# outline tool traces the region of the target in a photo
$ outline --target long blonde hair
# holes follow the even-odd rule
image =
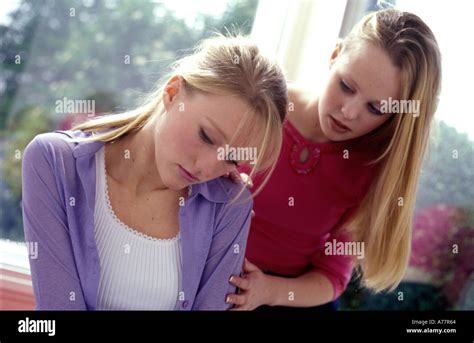
[[[365,257],[358,265],[362,277],[363,285],[375,291],[395,288],[401,280],[407,267],[411,248],[412,220],[418,181],[423,160],[429,139],[431,125],[437,106],[441,80],[441,59],[439,49],[434,35],[428,26],[417,16],[410,13],[389,9],[366,15],[342,42],[342,52],[361,44],[371,44],[386,51],[394,65],[400,69],[401,77],[401,99],[419,101],[420,105],[419,113],[392,114],[392,117],[377,130],[363,139],[384,141],[383,152],[373,163],[377,165],[378,173],[355,214],[346,225],[355,240],[365,242]]]
[[[198,92],[237,96],[246,101],[253,111],[238,127],[232,140],[239,138],[244,142],[248,142],[256,137],[260,143],[255,163],[251,169],[250,178],[258,171],[266,174],[265,183],[276,165],[282,143],[282,123],[286,114],[288,101],[286,81],[278,65],[260,53],[258,47],[247,38],[237,35],[230,37],[218,35],[204,40],[194,49],[193,53],[175,62],[168,76],[179,75],[183,78],[187,93]],[[164,108],[162,100],[164,85],[160,85],[155,91],[151,92],[143,105],[129,112],[101,117],[75,126],[72,130],[81,130],[85,132],[95,132],[85,141],[99,141],[110,142],[142,127],[156,115],[164,114]],[[253,195],[255,195],[264,187],[264,183]]]

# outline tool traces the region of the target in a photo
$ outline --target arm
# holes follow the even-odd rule
[[[281,306],[306,307],[316,306],[324,304],[332,300],[333,298],[334,290],[331,282],[325,275],[316,271],[310,271],[297,278],[291,279],[279,277],[269,276],[272,289],[272,296],[269,300],[268,304],[272,306],[276,305]]]
[[[234,274],[231,283],[240,288],[241,293],[237,295],[229,294],[229,301],[237,306],[236,310],[252,310],[262,305],[302,307],[317,306],[326,303],[339,297],[345,289],[350,279],[353,266],[353,257],[341,255],[325,255],[324,250],[314,255],[312,261],[313,268],[305,274],[295,278],[278,277],[264,274],[258,267],[247,262],[243,265],[245,274],[242,278]],[[338,230],[357,209],[352,207],[340,219],[333,232]],[[348,234],[340,232],[330,236],[327,241],[335,239],[339,242],[345,242],[350,241]]]
[[[229,283],[230,276],[234,274],[239,274],[242,269],[251,217],[252,201],[249,201],[244,204],[238,205],[232,205],[227,209],[222,211],[226,212],[218,222],[216,231],[213,237],[208,257],[204,269],[201,281],[196,298],[194,303],[193,310],[227,310],[231,305],[225,302],[227,293],[235,293],[236,287]],[[244,192],[243,197],[247,198],[248,194]]]
[[[228,294],[228,301],[237,306],[232,310],[252,310],[262,305],[300,307],[306,307],[317,306],[328,302],[332,300],[334,291],[331,281],[322,273],[315,271],[308,272],[296,278],[287,278],[274,276],[265,274],[256,266],[246,259],[244,266],[245,277],[232,277],[231,283],[240,288],[241,294]]]
[[[67,221],[65,200],[61,196],[54,173],[54,167],[48,150],[56,147],[64,153],[70,152],[69,145],[60,139],[45,135],[35,137],[25,150],[22,167],[22,194],[23,222],[26,241],[32,244],[37,244],[38,251],[37,256],[30,257],[30,264],[37,309],[42,310],[82,310],[86,309],[81,286],[74,259]]]

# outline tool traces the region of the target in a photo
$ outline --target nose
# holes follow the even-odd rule
[[[202,180],[209,180],[221,176],[231,171],[235,168],[229,164],[226,160],[219,160],[217,152],[208,152],[208,153],[201,155],[198,159],[196,163],[196,168],[198,173],[197,177]]]
[[[345,102],[341,108],[341,111],[345,119],[349,120],[353,120],[358,118],[359,114],[360,111],[359,106],[355,100],[349,100]]]

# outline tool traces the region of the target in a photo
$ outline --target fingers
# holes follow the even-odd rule
[[[246,304],[247,300],[247,296],[242,294],[228,294],[226,298],[226,303],[233,304],[233,305],[242,306]]]
[[[247,279],[235,276],[231,276],[231,277],[229,280],[230,283],[235,286],[242,290],[248,290],[250,286],[250,284],[248,280]]]
[[[243,268],[244,272],[249,273],[254,271],[258,271],[260,270],[257,266],[252,263],[246,258],[245,257]]]
[[[232,181],[235,183],[243,183],[247,188],[251,188],[253,187],[253,183],[250,177],[250,176],[245,173],[240,173],[240,174],[235,170],[233,171],[232,171],[223,175],[224,177],[228,177]]]
[[[222,175],[224,177],[229,178],[232,182],[237,183],[243,182],[242,181],[238,172],[234,170],[234,171],[229,172]]]
[[[240,183],[242,181],[240,176],[238,172],[237,171],[233,171],[229,173],[229,176],[231,180],[235,183]]]
[[[245,185],[249,188],[251,188],[253,187],[253,183],[251,179],[248,175],[244,173],[240,173],[240,178]]]
[[[227,311],[249,311],[249,309],[243,306],[235,306],[231,308]]]

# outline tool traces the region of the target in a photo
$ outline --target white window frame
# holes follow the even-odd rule
[[[265,53],[275,58],[284,71],[288,80],[314,89],[324,83],[324,77],[329,67],[330,56],[338,40],[348,0],[336,0],[332,1],[322,0],[298,0],[294,1],[288,0],[275,1],[269,0],[260,0],[252,31],[252,37]]]

